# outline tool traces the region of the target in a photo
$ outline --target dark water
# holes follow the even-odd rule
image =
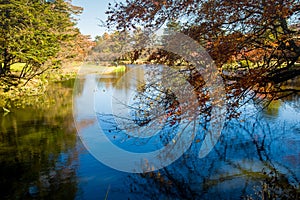
[[[94,112],[110,112],[111,91],[130,96],[132,83],[124,84],[118,84],[118,79],[125,74],[119,73],[100,76],[96,75],[87,75],[77,80],[73,102],[73,81],[55,84],[38,104],[42,102],[42,106],[33,106],[22,109],[11,109],[10,113],[0,116],[0,199],[234,199],[249,198],[260,199],[277,195],[281,198],[299,199],[300,167],[300,96],[295,96],[273,103],[265,111],[257,112],[255,105],[247,105],[244,109],[240,118],[228,121],[216,146],[205,158],[199,159],[197,153],[201,138],[196,137],[194,143],[186,153],[175,162],[167,167],[150,173],[138,174],[121,172],[106,166],[93,157],[86,149],[77,135],[73,117],[73,109],[79,109],[80,115],[74,117],[80,122],[77,128],[88,133],[95,131],[94,127],[99,125],[89,113]],[[134,147],[128,146],[120,132],[111,130],[111,123],[107,122],[101,125],[107,131],[109,139],[115,144],[133,152]],[[94,91],[100,90],[108,94],[99,97],[89,96]],[[143,72],[135,76],[143,80]],[[96,102],[93,108],[90,104],[93,98]],[[298,82],[288,83],[292,86],[297,86]]]

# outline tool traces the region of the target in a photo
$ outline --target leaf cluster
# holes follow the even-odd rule
[[[61,60],[60,52],[63,44],[70,42],[80,32],[74,28],[76,22],[73,16],[80,13],[82,9],[74,6],[68,1],[59,0],[51,1],[46,1],[34,0],[30,1],[24,0],[2,0],[0,3],[0,59],[0,75],[7,76],[11,74],[11,65],[18,63],[25,63],[25,66],[18,73],[13,75],[22,78],[26,78],[30,79],[37,75],[42,73],[52,67],[60,64]]]
[[[181,0],[177,1],[169,0],[127,0],[109,5],[107,12],[107,26],[122,31],[126,31],[140,27],[150,29],[154,31],[166,25],[167,29],[166,34],[168,34],[168,29],[184,33],[192,38],[202,45],[210,55],[221,72],[226,85],[231,89],[237,87],[242,89],[240,93],[233,96],[247,96],[249,91],[256,93],[265,92],[265,86],[268,86],[268,92],[272,98],[278,98],[277,94],[281,91],[281,84],[300,75],[299,61],[300,55],[300,30],[299,26],[300,0],[235,0],[231,1],[215,0]],[[160,63],[174,64],[179,63],[184,63],[179,56],[169,52],[158,50],[152,54],[152,59]],[[229,73],[228,66],[232,69]]]

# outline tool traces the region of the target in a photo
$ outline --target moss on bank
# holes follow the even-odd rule
[[[45,72],[45,73],[35,77],[29,81],[21,79],[10,77],[0,77],[0,112],[8,113],[12,107],[17,107],[17,108],[29,106],[44,105],[51,103],[52,102],[43,102],[47,100],[45,100],[44,95],[51,85],[55,82],[63,82],[71,79],[75,79],[82,63],[73,63],[68,66],[66,66],[60,69],[55,69]],[[86,73],[95,73],[106,74],[115,73],[126,70],[125,65],[113,66],[108,67],[104,66],[92,65],[85,65],[81,70]],[[55,102],[55,99],[52,100]]]
[[[51,83],[64,81],[75,78],[77,74],[77,71],[68,71],[68,72],[61,70],[52,70],[34,78],[27,82],[27,80],[22,80],[14,79],[10,77],[0,77],[0,111],[5,113],[9,112],[11,107],[24,107],[38,104],[43,103],[43,95]]]

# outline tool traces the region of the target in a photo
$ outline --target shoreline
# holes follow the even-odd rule
[[[22,80],[17,84],[9,83],[9,77],[0,77],[0,113],[2,112],[5,114],[9,113],[11,107],[15,107],[19,108],[36,104],[38,101],[31,102],[25,100],[30,98],[37,99],[45,94],[48,88],[51,83],[67,81],[71,79],[75,79],[79,75],[84,75],[94,73],[106,75],[108,74],[125,71],[126,67],[125,65],[113,66],[107,66],[95,65],[87,64],[84,68],[82,63],[73,63],[69,64],[65,64],[62,68],[50,70],[40,75],[33,78],[25,85],[26,80]]]

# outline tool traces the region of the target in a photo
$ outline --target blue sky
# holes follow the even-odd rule
[[[100,19],[104,21],[105,21],[107,17],[105,14],[106,9],[107,11],[108,5],[109,3],[114,4],[115,1],[119,2],[125,0],[72,0],[72,4],[78,6],[83,7],[83,12],[79,17],[78,26],[82,34],[86,35],[90,35],[93,39],[98,35],[102,35],[105,31],[109,31],[106,28],[98,26],[102,23],[100,23]],[[163,28],[160,30],[158,30],[157,34],[162,34],[163,30]]]
[[[113,3],[115,1],[113,0],[73,0],[73,5],[79,6],[84,8],[83,12],[79,17],[78,25],[77,26],[79,27],[82,34],[89,35],[93,38],[97,35],[102,35],[105,31],[106,29],[99,26],[100,22],[100,20],[98,19],[105,20],[106,18],[105,11],[107,10],[108,4],[109,2]]]

